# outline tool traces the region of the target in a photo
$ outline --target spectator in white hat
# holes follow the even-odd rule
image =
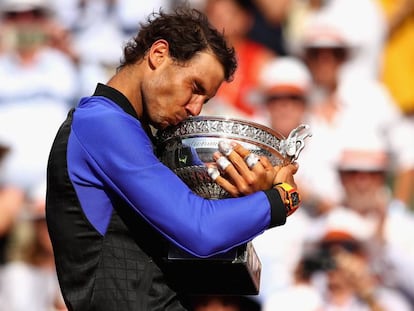
[[[291,13],[289,17],[286,37],[292,54],[300,52],[301,39],[306,36],[309,29],[309,24],[313,24],[315,18],[319,19],[322,14],[324,20],[330,19],[329,23],[341,28],[346,35],[348,42],[356,49],[352,59],[348,63],[345,70],[347,75],[354,76],[362,76],[372,78],[378,78],[381,62],[381,55],[383,50],[386,27],[385,20],[380,7],[378,1],[368,0],[344,0],[326,1],[292,0],[292,6]]]
[[[410,281],[413,276],[414,268],[412,264],[414,256],[413,240],[414,232],[414,215],[412,211],[404,207],[393,195],[389,181],[392,165],[389,151],[379,137],[365,136],[361,134],[360,139],[347,142],[340,156],[337,167],[344,191],[343,200],[343,205],[359,214],[369,221],[371,225],[376,228],[370,240],[370,244],[377,267],[381,268],[382,279],[386,284],[403,290],[412,300],[414,297],[414,287]]]
[[[305,64],[300,59],[290,56],[284,57],[276,57],[269,62],[263,69],[260,74],[261,92],[267,109],[269,120],[269,124],[272,128],[286,137],[290,134],[289,133],[306,119],[308,96],[311,88],[312,78]]]
[[[344,189],[342,201],[345,205],[362,214],[366,215],[372,212],[377,213],[379,209],[385,210],[390,198],[390,190],[387,181],[388,176],[392,167],[389,151],[386,144],[379,135],[370,135],[366,133],[361,133],[344,140],[342,150],[339,155],[337,166],[341,184]]]

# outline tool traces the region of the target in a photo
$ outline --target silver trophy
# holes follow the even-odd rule
[[[242,120],[220,117],[201,116],[190,118],[176,126],[157,132],[158,150],[158,155],[161,161],[171,169],[197,194],[206,198],[222,198],[229,197],[228,193],[214,182],[210,177],[207,170],[207,165],[213,163],[213,155],[218,149],[218,142],[223,141],[236,141],[244,147],[259,156],[264,155],[268,157],[273,165],[284,165],[296,160],[304,146],[304,141],[310,134],[308,125],[301,125],[296,128],[286,138],[274,130],[260,124]]]
[[[230,194],[213,181],[208,173],[208,165],[214,164],[213,154],[218,150],[219,141],[236,141],[251,152],[260,156],[267,156],[273,165],[285,165],[296,160],[304,147],[305,138],[311,136],[308,125],[304,124],[300,125],[286,137],[271,129],[258,123],[231,118],[206,116],[190,117],[178,125],[156,132],[157,152],[159,159],[187,184],[193,192],[205,198],[218,199],[230,197]],[[175,280],[179,280],[177,286],[181,291],[191,294],[240,294],[253,295],[259,292],[261,264],[250,242],[222,254],[209,258],[198,258],[186,253],[177,247],[171,246],[167,260],[170,274]]]

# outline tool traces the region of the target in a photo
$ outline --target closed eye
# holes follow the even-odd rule
[[[196,82],[194,84],[193,93],[199,95],[204,95],[206,94],[206,90],[205,89],[200,83]]]
[[[200,83],[196,82],[195,81],[193,89],[193,93],[199,95],[206,95],[207,93],[205,89]],[[211,98],[206,98],[203,103],[204,104],[206,104],[210,99]]]

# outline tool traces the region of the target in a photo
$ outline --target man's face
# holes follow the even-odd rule
[[[305,52],[305,60],[316,84],[323,87],[330,88],[334,85],[336,85],[340,69],[346,60],[348,52],[346,48],[339,47],[335,48],[320,48],[313,47],[311,48],[307,48]]]
[[[200,114],[202,107],[209,99],[215,95],[224,78],[224,70],[221,64],[213,54],[206,52],[201,52],[185,64],[177,64],[169,57],[157,68],[152,73],[149,79],[143,82],[142,89],[144,110],[145,116],[154,127],[159,128],[164,128],[171,125],[175,125],[179,123],[190,116],[194,116]]]
[[[368,171],[350,170],[348,171],[341,171],[339,175],[340,179],[345,191],[347,204],[351,208],[361,213],[375,213],[382,212],[382,209],[386,206],[388,198],[384,191],[384,186],[386,182],[386,175],[384,171]]]
[[[303,122],[306,110],[306,100],[305,95],[301,94],[287,93],[275,93],[273,94],[269,94],[266,98],[266,104],[269,114],[272,128],[287,137],[292,130],[298,126]]]
[[[3,19],[4,23],[3,36],[5,39],[5,43],[7,48],[15,49],[19,51],[29,51],[43,45],[47,41],[47,36],[45,30],[45,26],[48,18],[46,12],[42,9],[30,9],[23,11],[11,11],[3,13]]]

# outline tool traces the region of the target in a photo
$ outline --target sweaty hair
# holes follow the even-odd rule
[[[141,23],[138,33],[125,45],[123,58],[118,69],[135,63],[143,58],[149,50],[153,43],[158,40],[163,39],[167,41],[169,45],[169,53],[171,58],[179,63],[184,63],[190,60],[198,53],[204,51],[211,51],[222,65],[224,69],[225,78],[226,82],[231,80],[237,67],[237,63],[234,48],[229,46],[221,33],[210,24],[206,16],[197,10],[186,7],[181,7],[176,9],[173,13],[166,13],[161,10],[157,13],[155,12],[148,16],[146,23]]]

